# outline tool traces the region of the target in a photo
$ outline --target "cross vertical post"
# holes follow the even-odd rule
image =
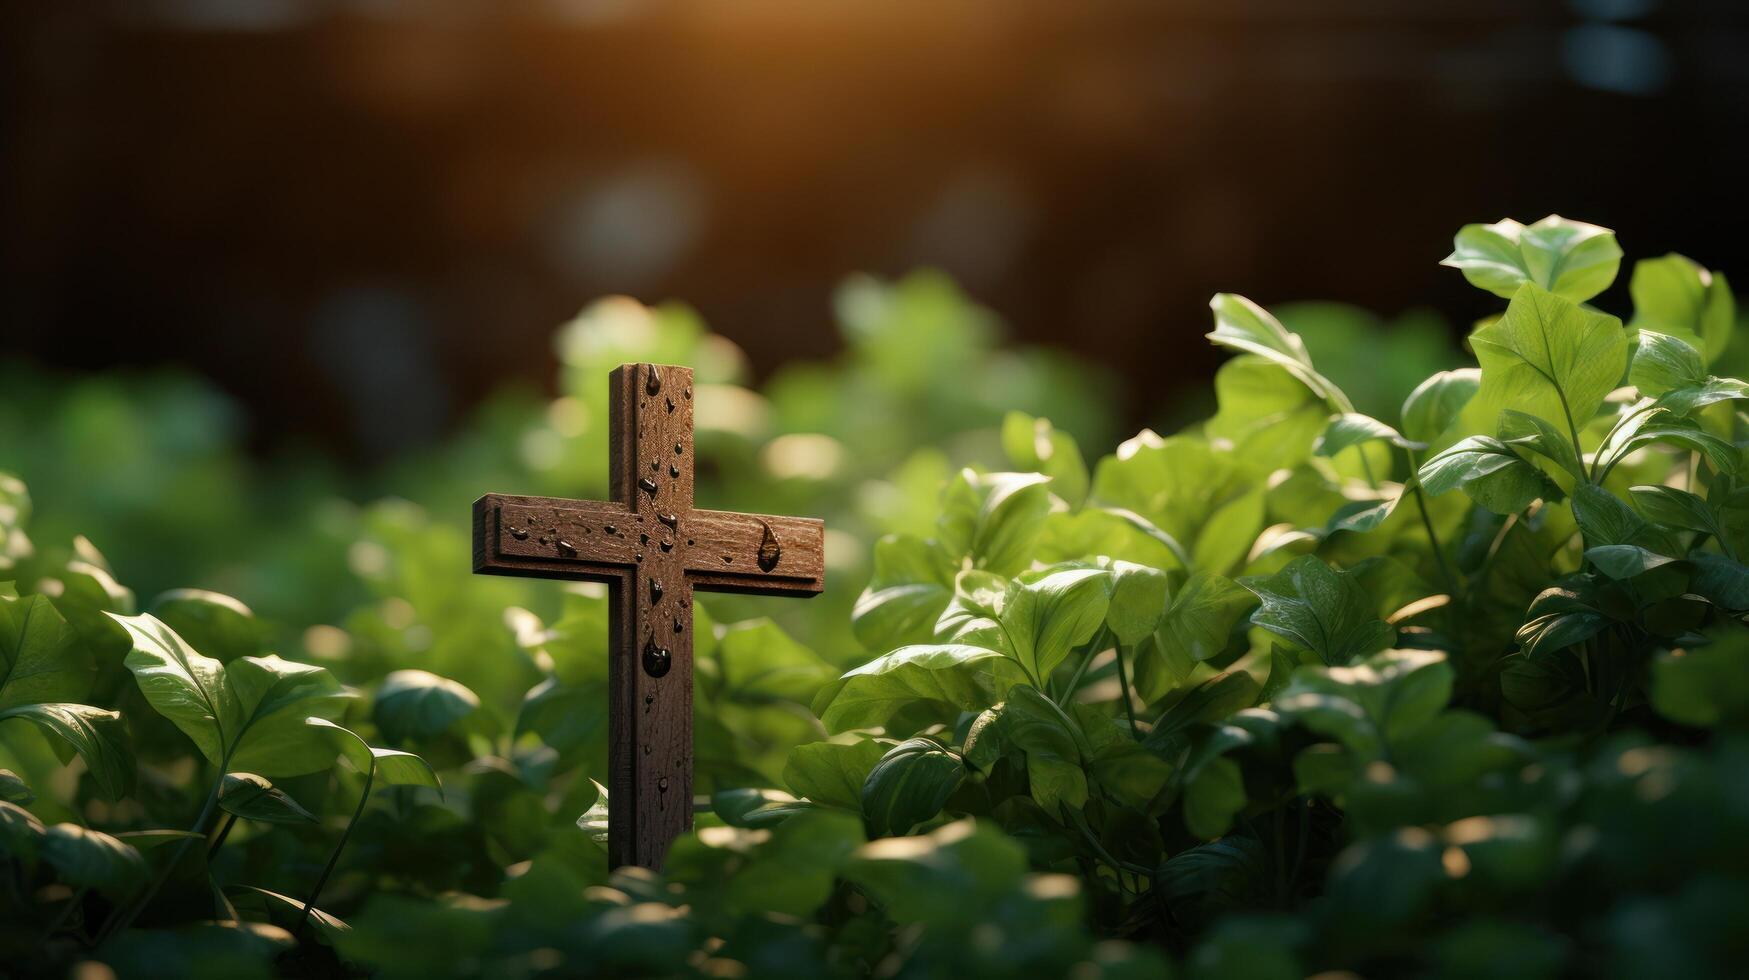
[[[823,522],[814,519],[700,510],[693,508],[694,463],[692,371],[686,367],[624,364],[611,374],[610,419],[611,502],[487,494],[474,504],[474,570],[478,573],[606,582],[610,592],[609,737],[609,862],[658,869],[671,841],[692,826],[692,594],[696,590],[810,597],[824,588]]]

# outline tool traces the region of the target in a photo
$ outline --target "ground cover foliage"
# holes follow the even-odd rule
[[[15,974],[55,976],[93,960],[124,975],[1154,977],[1721,975],[1733,972],[1749,897],[1749,632],[1749,479],[1742,474],[1746,384],[1727,375],[1737,314],[1726,278],[1676,254],[1631,264],[1627,322],[1592,305],[1621,272],[1622,252],[1609,230],[1553,217],[1464,227],[1446,264],[1501,300],[1459,355],[1425,317],[1386,326],[1327,304],[1271,311],[1234,294],[1214,297],[1211,341],[1233,353],[1213,378],[1214,414],[1163,436],[1146,430],[1091,463],[1081,449],[1115,440],[1107,380],[1057,354],[1002,349],[994,321],[937,276],[847,283],[835,310],[847,353],[749,387],[739,354],[685,308],[603,300],[561,331],[561,397],[507,393],[451,443],[398,461],[359,486],[317,459],[246,460],[221,400],[200,385],[168,378],[61,379],[14,367],[1,394],[0,665],[0,963]],[[698,823],[658,875],[604,866],[606,612],[600,589],[468,576],[467,503],[484,489],[586,496],[606,487],[606,372],[622,360],[691,364],[698,374],[701,503],[827,517],[829,592],[812,604],[711,596],[696,610]],[[1354,344],[1392,357],[1341,357]]]

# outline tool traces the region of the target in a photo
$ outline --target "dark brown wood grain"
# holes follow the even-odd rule
[[[824,580],[824,525],[815,519],[693,509],[693,388],[690,368],[642,364],[620,366],[611,375],[610,432],[611,502],[486,494],[474,504],[474,569],[477,573],[606,582],[610,593],[609,723],[610,727],[609,860],[615,866],[659,867],[670,842],[692,824],[692,595],[694,590],[809,597],[822,591]]]

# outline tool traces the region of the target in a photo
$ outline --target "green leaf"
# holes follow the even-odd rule
[[[149,872],[144,859],[138,851],[112,836],[73,824],[63,823],[48,827],[40,845],[40,856],[56,869],[62,882],[77,887],[89,887],[113,897],[130,895],[144,883]]]
[[[725,909],[738,916],[765,918],[773,914],[801,919],[811,918],[834,894],[842,866],[865,838],[860,822],[849,814],[827,811],[804,812],[771,827],[769,839],[756,847],[749,859],[727,883],[723,902]]]
[[[1475,403],[1493,411],[1512,408],[1549,421],[1570,434],[1586,426],[1605,396],[1619,385],[1627,366],[1627,339],[1618,319],[1583,307],[1528,282],[1515,293],[1503,317],[1476,330],[1469,339],[1482,369],[1482,384]]]
[[[62,703],[22,705],[0,711],[0,719],[19,718],[30,722],[66,742],[82,759],[104,797],[114,802],[132,794],[135,778],[135,761],[130,747],[132,743],[121,713],[81,704]]]
[[[1722,273],[1711,272],[1684,256],[1672,252],[1666,256],[1636,262],[1630,285],[1635,311],[1632,327],[1672,334],[1703,348],[1708,362],[1717,360],[1727,346],[1735,326],[1735,302],[1728,282]]]
[[[1276,704],[1281,711],[1296,716],[1316,732],[1335,738],[1362,755],[1373,755],[1382,744],[1393,744],[1415,732],[1434,719],[1450,700],[1455,674],[1444,653],[1435,651],[1385,650],[1352,667],[1302,667]]]
[[[154,709],[189,736],[207,759],[216,764],[226,759],[242,724],[234,693],[225,682],[225,665],[192,649],[173,630],[149,614],[131,617],[111,615],[128,633],[134,645],[125,660],[145,698]]]
[[[844,877],[870,895],[894,920],[903,923],[928,923],[934,929],[949,929],[978,920],[990,903],[1013,892],[1027,871],[1027,853],[1023,846],[988,822],[975,822],[969,818],[945,825],[922,837],[874,839],[857,850],[844,870]]]
[[[1163,748],[1174,734],[1197,724],[1218,722],[1256,703],[1261,690],[1260,685],[1247,671],[1234,669],[1217,673],[1184,692],[1167,706],[1144,743],[1154,748]]]
[[[180,636],[194,649],[202,650],[222,661],[228,662],[241,656],[256,655],[262,652],[263,629],[250,609],[240,601],[228,595],[197,589],[176,589],[157,596],[148,611]]]
[[[1734,473],[1738,467],[1738,452],[1733,444],[1703,429],[1696,419],[1679,417],[1667,411],[1656,411],[1646,416],[1644,423],[1634,427],[1625,439],[1618,438],[1610,467],[1635,449],[1658,443],[1664,443],[1703,453],[1716,470]]]
[[[124,661],[150,705],[190,737],[210,762],[273,776],[297,775],[322,769],[333,761],[320,739],[312,737],[303,723],[306,717],[337,715],[350,694],[342,690],[327,671],[319,667],[286,661],[276,656],[239,658],[228,666],[195,651],[173,630],[150,614],[130,617],[111,616],[126,629],[134,645]]]
[[[944,492],[938,528],[939,538],[950,555],[971,557],[976,567],[1008,576],[1026,567],[1042,528],[1042,519],[1051,506],[1047,475],[1035,473],[1006,473],[978,474],[968,469],[961,472]]]
[[[872,739],[859,739],[849,742],[816,742],[799,745],[791,749],[783,774],[784,782],[792,792],[815,802],[860,812],[863,787],[870,772],[886,753],[889,746]]]
[[[1192,661],[1206,661],[1221,653],[1227,646],[1234,625],[1257,604],[1252,591],[1224,577],[1204,572],[1196,572],[1180,587],[1160,625],[1158,639],[1160,649],[1180,651]]]
[[[1524,447],[1552,461],[1577,482],[1584,482],[1587,477],[1585,467],[1568,436],[1563,434],[1545,419],[1507,408],[1500,415],[1498,433],[1500,440],[1507,445]]]
[[[1674,389],[1657,398],[1657,406],[1678,417],[1690,415],[1697,409],[1723,401],[1736,400],[1749,400],[1749,384],[1737,379],[1710,377],[1697,386]]]
[[[391,672],[377,689],[371,717],[386,738],[397,741],[413,738],[429,738],[444,732],[479,708],[479,698],[467,687],[457,682],[423,670],[405,669]]]
[[[1562,649],[1583,641],[1609,626],[1609,618],[1592,605],[1589,597],[1578,582],[1547,588],[1535,598],[1525,614],[1526,619],[1516,638],[1526,655],[1532,657]]]
[[[1460,415],[1479,389],[1481,382],[1481,371],[1475,368],[1464,368],[1435,373],[1410,392],[1401,409],[1403,435],[1408,439],[1424,443],[1431,443],[1438,439]]]
[[[608,789],[597,781],[589,779],[596,791],[596,801],[577,819],[577,825],[587,833],[593,841],[599,844],[606,844],[609,834]]]
[[[1263,357],[1283,367],[1335,410],[1344,412],[1352,410],[1347,398],[1333,382],[1317,372],[1301,338],[1288,330],[1262,307],[1240,295],[1223,293],[1212,297],[1210,304],[1215,320],[1215,329],[1205,336],[1216,344]]]
[[[1491,511],[1504,515],[1519,512],[1538,498],[1559,498],[1559,488],[1543,474],[1527,462],[1510,447],[1496,439],[1484,436],[1472,436],[1457,443],[1427,460],[1419,469],[1417,478],[1428,493],[1436,496],[1461,487],[1468,496]]]
[[[1643,516],[1655,523],[1671,528],[1695,531],[1723,539],[1725,531],[1719,514],[1708,501],[1690,492],[1666,486],[1647,486],[1633,486],[1629,492],[1635,505]]]
[[[1629,579],[1656,568],[1672,563],[1678,559],[1658,554],[1645,548],[1631,545],[1604,545],[1587,549],[1583,555],[1608,577],[1618,580]]]
[[[1112,579],[1110,600],[1106,614],[1106,622],[1120,643],[1133,645],[1157,629],[1166,611],[1168,584],[1165,573],[1151,567],[1116,560],[1111,566]]]
[[[953,595],[953,568],[947,555],[933,544],[917,537],[888,535],[875,543],[873,578],[855,604],[852,622],[857,639],[867,648],[877,650],[930,640],[937,620]]]
[[[82,654],[77,636],[47,597],[34,595],[26,598],[0,598],[0,710],[37,703],[81,701],[89,695],[93,676],[92,664]]]
[[[1001,437],[1004,450],[1011,463],[1018,468],[1042,473],[1051,478],[1050,490],[1072,506],[1079,506],[1086,496],[1089,484],[1089,473],[1081,453],[1072,436],[1053,427],[1049,419],[1035,418],[1019,411],[1010,411],[1004,418]]]
[[[871,836],[905,835],[916,825],[937,815],[948,798],[964,779],[966,771],[959,757],[928,738],[911,738],[890,749],[870,771],[861,791],[861,808]]]
[[[1401,448],[1418,449],[1425,448],[1425,443],[1408,439],[1388,425],[1363,414],[1348,413],[1332,416],[1312,448],[1315,455],[1326,457],[1334,456],[1345,449],[1375,440],[1383,440]]]
[[[26,807],[35,800],[35,795],[23,779],[9,769],[0,769],[0,801]]]
[[[231,768],[280,778],[324,770],[330,766],[334,755],[321,736],[314,736],[305,722],[309,717],[337,718],[353,694],[342,689],[326,669],[270,656],[240,658],[225,667],[225,681],[237,714],[229,754]]]
[[[1193,835],[1206,839],[1220,838],[1230,829],[1233,819],[1246,805],[1242,773],[1238,764],[1231,759],[1218,757],[1207,761],[1185,787],[1183,810],[1186,827]]]
[[[1025,752],[1029,786],[1034,800],[1052,816],[1060,816],[1063,805],[1078,808],[1088,803],[1088,787],[1085,764],[1093,749],[1073,719],[1041,692],[1029,687],[1016,687],[1002,711],[1003,734],[1009,743]]]
[[[1647,523],[1639,514],[1612,493],[1594,484],[1579,485],[1573,496],[1573,512],[1580,529],[1584,532],[1587,545],[1593,547],[1608,545],[1637,545],[1664,554],[1678,554],[1679,550],[1667,534]]]
[[[1036,682],[1042,683],[1076,646],[1089,642],[1107,614],[1112,587],[1111,574],[1099,568],[1072,568],[1048,572],[1031,581],[1021,580],[1008,596],[1000,618],[1010,654]]]
[[[1643,396],[1657,397],[1673,390],[1700,386],[1708,380],[1706,365],[1701,353],[1684,340],[1664,334],[1642,329],[1638,335],[1638,344],[1633,356],[1629,379]]]
[[[787,793],[776,789],[748,787],[717,791],[711,798],[713,811],[729,826],[746,829],[760,829],[778,826],[794,816],[819,811],[819,806],[811,801],[799,800]]]
[[[294,925],[304,919],[305,902],[285,895],[249,885],[229,886],[228,891],[237,891],[263,898],[263,908],[280,910],[282,922]],[[324,943],[333,946],[337,936],[349,932],[352,928],[342,920],[318,908],[310,908],[307,920],[314,926]]]
[[[1660,715],[1682,724],[1711,728],[1727,722],[1741,723],[1749,717],[1749,641],[1741,628],[1722,627],[1709,632],[1710,642],[1660,654],[1652,665],[1651,702]]]
[[[910,645],[863,665],[824,685],[813,701],[813,711],[831,732],[882,725],[903,707],[920,701],[941,703],[958,710],[979,710],[1003,699],[1010,687],[1025,680],[1024,671],[1007,655],[987,648],[962,644]]]
[[[1728,557],[1708,552],[1695,552],[1687,557],[1692,567],[1690,590],[1706,598],[1721,608],[1735,612],[1749,609],[1749,568]]]
[[[1146,430],[1120,445],[1116,454],[1103,458],[1096,468],[1093,497],[1106,511],[1160,542],[1187,567],[1203,559],[1227,557],[1224,549],[1215,549],[1216,539],[1210,538],[1194,560],[1183,542],[1199,543],[1216,513],[1256,491],[1258,483],[1231,451],[1222,450],[1198,438],[1182,435],[1164,439]],[[1255,538],[1256,526],[1242,536],[1243,528],[1227,527],[1218,542],[1228,546],[1234,537]],[[1262,520],[1253,503],[1249,511],[1238,507],[1226,515],[1232,522],[1248,513]]]
[[[36,858],[47,830],[39,819],[19,805],[0,799],[0,856],[29,860]]]
[[[1253,615],[1253,623],[1317,654],[1326,664],[1341,665],[1390,645],[1395,640],[1395,630],[1375,615],[1370,598],[1350,574],[1335,570],[1315,556],[1308,555],[1295,559],[1273,576],[1242,579],[1239,583],[1257,595],[1262,605]]]
[[[1498,296],[1510,298],[1527,281],[1573,301],[1585,301],[1606,289],[1617,275],[1622,253],[1612,230],[1551,215],[1527,227],[1508,218],[1493,224],[1466,224],[1454,237],[1454,251],[1440,264],[1461,270],[1469,282]]]
[[[273,785],[269,780],[255,773],[226,773],[221,782],[218,803],[224,810],[239,817],[269,823],[288,824],[317,822],[315,816]]]
[[[726,696],[735,701],[758,703],[781,700],[806,704],[832,676],[833,670],[811,650],[798,643],[769,619],[762,618],[734,624],[724,632],[719,643],[718,659],[722,673],[721,680]]]
[[[308,717],[305,724],[328,740],[358,771],[389,785],[403,785],[422,786],[442,792],[442,785],[435,772],[425,760],[416,754],[371,746],[355,733],[325,718]]]
[[[1331,407],[1312,393],[1300,379],[1278,363],[1256,355],[1243,354],[1222,364],[1214,377],[1218,411],[1202,428],[1210,441],[1231,444],[1235,462],[1259,478],[1281,468],[1295,468],[1310,458],[1312,443],[1323,428]]]

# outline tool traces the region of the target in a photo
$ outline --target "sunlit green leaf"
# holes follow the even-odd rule
[[[1272,577],[1242,579],[1240,584],[1256,594],[1262,605],[1253,616],[1253,623],[1319,655],[1326,664],[1341,665],[1390,645],[1395,636],[1395,630],[1375,616],[1370,599],[1350,574],[1338,571],[1313,555],[1297,558]]]

